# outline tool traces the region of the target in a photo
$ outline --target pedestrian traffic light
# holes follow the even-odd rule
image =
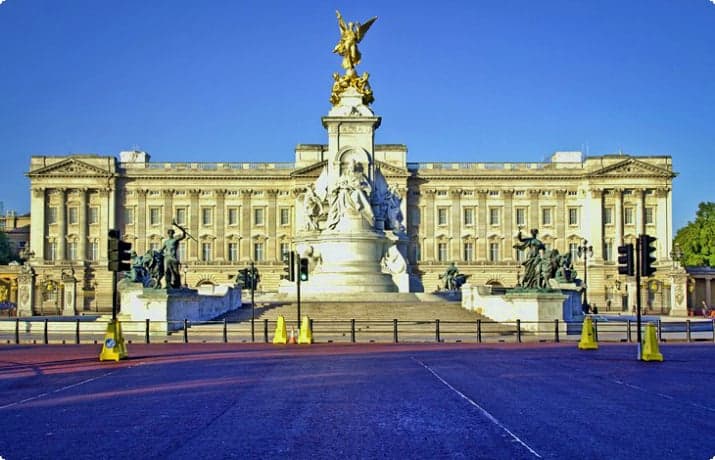
[[[641,276],[650,277],[656,272],[656,268],[652,265],[656,261],[655,254],[656,249],[655,244],[656,238],[643,233],[639,238],[640,272]]]
[[[309,259],[307,258],[300,258],[299,263],[299,271],[300,281],[308,281],[309,277]]]
[[[113,229],[108,232],[108,270],[114,272],[125,272],[131,270],[131,252],[132,244],[119,239],[120,235],[118,230]]]
[[[618,269],[618,273],[624,275],[632,276],[635,274],[634,253],[634,245],[630,243],[618,247],[618,254],[619,252],[618,261],[619,266]]]
[[[283,269],[284,273],[282,276],[282,278],[292,282],[296,281],[295,280],[295,253],[292,251],[288,251],[290,252],[284,254],[283,259],[284,266]]]

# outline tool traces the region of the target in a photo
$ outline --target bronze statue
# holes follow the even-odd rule
[[[521,229],[516,237],[520,243],[513,246],[515,249],[527,251],[526,259],[522,264],[526,270],[521,280],[520,286],[524,288],[536,288],[540,287],[541,281],[539,274],[539,266],[541,259],[541,251],[545,249],[544,245],[537,237],[538,233],[538,229],[531,229],[531,237],[522,237]]]
[[[182,234],[178,237],[174,237],[175,233],[173,229],[167,229],[167,239],[163,241],[162,251],[164,266],[165,288],[181,288],[180,272],[180,266],[178,258],[178,250],[179,242],[187,237],[186,230],[175,222],[171,222],[174,226],[181,230]]]
[[[341,38],[333,50],[333,53],[339,54],[343,57],[342,66],[346,71],[346,75],[355,75],[355,68],[360,61],[361,55],[357,46],[369,29],[372,24],[376,21],[377,17],[373,17],[361,25],[359,22],[354,23],[352,22],[345,23],[339,11],[336,11],[336,13],[341,34]]]

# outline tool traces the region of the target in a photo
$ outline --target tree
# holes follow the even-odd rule
[[[711,202],[701,202],[697,211],[695,220],[691,222],[677,232],[674,240],[683,252],[681,264],[685,266],[715,266],[715,203]]]

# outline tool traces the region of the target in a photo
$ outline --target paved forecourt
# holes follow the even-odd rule
[[[0,345],[0,456],[10,459],[35,458],[273,458],[484,458],[495,459],[546,458],[709,458],[715,455],[715,441],[709,434],[715,403],[706,390],[715,376],[715,347],[709,344],[663,344],[664,363],[637,362],[634,344],[603,345],[596,351],[580,351],[572,344],[527,345],[423,344],[274,346],[262,344],[165,344],[129,346],[129,360],[98,363],[99,347],[90,345],[40,346]]]

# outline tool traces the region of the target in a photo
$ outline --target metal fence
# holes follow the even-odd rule
[[[582,323],[560,321],[538,322],[517,321],[500,323],[482,320],[468,322],[431,320],[419,321],[412,320],[370,321],[350,319],[332,321],[310,320],[314,343],[411,343],[420,342],[457,343],[526,343],[576,341],[580,339]],[[128,343],[272,343],[277,322],[266,320],[231,322],[225,320],[196,323],[186,320],[167,324],[147,320],[143,322],[122,321],[123,336]],[[102,343],[107,326],[107,321],[54,317],[50,318],[32,318],[0,319],[0,343],[13,344],[73,344]],[[715,341],[715,319],[709,320],[655,321],[658,342],[672,342]],[[600,321],[593,319],[594,333],[597,340],[604,342],[635,342],[637,335],[637,321]],[[287,321],[287,331],[298,336],[298,324],[294,321]],[[168,328],[174,332],[157,331],[157,325],[162,329]],[[642,331],[648,322],[642,321]]]

